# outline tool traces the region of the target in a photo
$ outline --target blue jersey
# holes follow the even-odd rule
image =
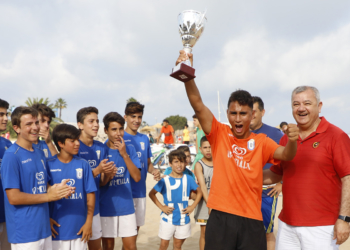
[[[12,146],[12,143],[8,140],[2,137],[0,137],[0,171],[1,169],[1,165],[3,156],[6,150]],[[1,178],[0,181],[0,189],[1,187],[0,194],[0,223],[5,222],[5,215],[4,198],[4,194],[3,192]]]
[[[86,145],[82,142],[80,140],[80,146],[78,156],[86,160],[89,164],[91,168],[91,170],[93,170],[99,165],[102,160],[107,159],[107,155],[108,147],[102,143],[94,140],[92,146],[90,147]],[[101,175],[100,174],[95,177],[95,182],[97,189],[96,193],[95,191],[96,200],[95,204],[94,215],[96,215],[100,212],[99,199],[99,191],[100,181]]]
[[[113,179],[104,186],[100,187],[100,217],[110,217],[127,215],[135,213],[131,185],[131,177],[124,160],[117,149],[108,148],[108,157],[110,161],[113,161],[118,169],[116,174]],[[126,151],[130,158],[137,168],[141,169],[140,161],[134,148],[131,144],[126,146]]]
[[[52,155],[49,148],[48,147],[48,146],[45,141],[41,140],[40,141],[39,139],[37,144],[33,143],[32,145],[34,145],[32,146],[42,150],[43,151],[46,158],[51,158],[52,156]]]
[[[42,150],[33,147],[33,151],[29,151],[21,147],[15,143],[5,152],[2,162],[1,171],[1,175],[5,199],[5,206],[6,224],[8,236],[8,241],[11,243],[25,243],[37,241],[49,237],[51,233],[49,217],[49,208],[48,203],[35,204],[31,205],[10,205],[5,189],[18,189],[22,192],[30,194],[43,194],[47,192],[47,185],[50,178],[47,173],[46,168],[46,159]]]
[[[141,163],[141,179],[139,182],[135,182],[132,178],[131,182],[133,198],[142,198],[146,197],[146,181],[148,169],[148,158],[152,158],[152,154],[150,145],[148,137],[146,135],[138,133],[135,135],[131,135],[126,132],[124,132],[124,136],[123,138],[126,144],[129,144],[133,145],[137,153]]]
[[[77,235],[77,234],[81,228],[85,223],[87,215],[87,194],[94,192],[97,190],[91,169],[87,161],[79,157],[74,156],[70,163],[63,163],[58,159],[57,155],[47,160],[48,169],[48,173],[51,178],[50,185],[59,184],[64,179],[70,179],[70,181],[66,184],[76,188],[74,193],[68,198],[64,198],[50,203],[50,217],[60,224],[60,227],[54,226],[54,227],[58,234],[56,237],[51,240],[71,240],[81,238],[83,234]]]
[[[190,223],[190,218],[187,214],[183,214],[182,210],[188,207],[188,202],[191,191],[196,190],[198,186],[195,182],[193,178],[189,178],[185,173],[182,178],[174,178],[170,176],[167,176],[160,180],[154,187],[155,190],[163,195],[165,205],[171,207],[175,207],[172,213],[168,215],[162,212],[161,215],[162,220],[171,224],[176,225],[185,225]]]
[[[273,140],[278,144],[279,144],[280,140],[284,134],[278,129],[274,127],[268,126],[270,125],[263,124],[259,129],[251,131],[254,132],[252,133],[258,134],[262,133],[268,135],[266,136],[270,138]],[[262,195],[264,197],[269,197],[267,194],[272,190],[270,189],[266,190],[263,190]],[[272,165],[271,163],[266,163],[263,169],[269,169]]]

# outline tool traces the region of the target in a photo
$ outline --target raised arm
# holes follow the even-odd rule
[[[213,115],[211,111],[205,106],[200,95],[200,93],[196,85],[194,80],[191,80],[187,82],[186,81],[185,86],[186,92],[191,105],[201,125],[203,130],[206,134],[210,134],[213,119]],[[183,61],[186,61],[187,57],[186,53],[182,50],[181,50],[178,58],[176,62],[176,65]],[[188,56],[190,60],[192,65],[193,65],[193,55],[190,53]]]

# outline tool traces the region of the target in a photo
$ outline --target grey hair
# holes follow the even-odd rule
[[[299,86],[295,88],[292,93],[291,97],[291,101],[293,101],[293,97],[296,93],[297,94],[304,92],[309,89],[310,89],[314,92],[315,98],[316,96],[317,106],[320,102],[320,94],[317,88],[316,87],[308,86]]]

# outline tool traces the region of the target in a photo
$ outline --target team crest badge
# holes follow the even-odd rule
[[[314,142],[313,144],[313,148],[317,148],[319,146],[320,142]]]
[[[47,149],[43,149],[43,151],[45,155],[46,158],[50,157],[48,155],[48,150]]]
[[[144,152],[145,149],[145,143],[144,142],[140,142],[141,148]]]
[[[82,179],[83,175],[83,169],[82,168],[78,168],[77,170],[76,168],[76,175],[78,179]]]
[[[96,150],[97,157],[98,161],[100,159],[100,155],[101,151],[100,150]]]
[[[247,144],[247,148],[251,151],[254,150],[255,146],[255,141],[256,140],[252,139],[250,140],[249,140]]]

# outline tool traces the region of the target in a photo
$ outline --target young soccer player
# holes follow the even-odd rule
[[[178,150],[175,150],[169,153],[169,161],[172,167],[172,171],[169,176],[167,176],[159,181],[150,192],[149,196],[156,205],[162,210],[159,231],[159,236],[161,239],[160,250],[165,250],[168,248],[170,239],[174,236],[174,249],[180,250],[186,238],[190,237],[191,233],[190,219],[189,215],[196,207],[202,196],[202,191],[195,182],[193,178],[190,178],[183,174],[185,164],[181,164],[181,156],[182,152]],[[197,197],[191,206],[188,206],[188,203],[190,192],[197,190]],[[165,205],[162,205],[156,197],[157,191],[163,195]]]
[[[74,194],[67,198],[50,203],[50,213],[51,229],[53,238],[52,245],[53,250],[86,250],[88,242],[92,234],[92,223],[95,204],[95,193],[97,189],[89,164],[86,160],[76,156],[79,150],[79,139],[80,131],[74,126],[66,124],[60,124],[55,127],[53,131],[53,140],[60,153],[47,160],[48,169],[48,173],[51,178],[49,184],[59,183],[65,179],[69,179],[68,185],[76,188]]]
[[[189,146],[181,146],[176,149],[183,152],[184,153],[180,156],[185,159],[184,160],[180,162],[185,165],[184,174],[186,174],[190,176],[195,179],[195,176],[193,172],[186,167],[191,165],[191,156],[190,151],[188,147]],[[165,170],[163,174],[165,175],[169,175],[172,171],[172,167],[170,166]]]
[[[195,210],[194,219],[195,217],[196,224],[199,224],[201,229],[199,244],[200,246],[200,250],[204,250],[205,244],[205,232],[207,221],[209,217],[210,211],[207,206],[207,203],[210,189],[211,181],[213,174],[213,162],[212,158],[211,147],[209,143],[207,138],[205,136],[201,138],[200,145],[200,150],[203,156],[203,158],[198,161],[195,166],[195,174],[203,194],[203,196]]]
[[[183,143],[189,145],[190,139],[190,133],[188,129],[188,126],[187,123],[184,127],[183,134]]]
[[[129,144],[133,145],[139,157],[141,164],[141,179],[138,183],[131,177],[131,184],[134,204],[135,208],[136,220],[138,229],[145,224],[146,203],[146,184],[147,172],[153,175],[155,180],[160,180],[160,174],[159,170],[154,168],[151,160],[152,154],[150,145],[148,137],[146,135],[138,133],[137,131],[141,124],[144,111],[144,106],[138,102],[130,102],[126,105],[124,118],[126,122],[126,129],[124,133],[123,139],[127,145]]]
[[[8,239],[11,244],[11,249],[15,250],[19,249],[24,250],[51,250],[52,246],[48,202],[59,200],[64,197],[68,197],[74,192],[74,188],[67,185],[68,179],[60,183],[52,186],[47,183],[50,179],[47,173],[46,160],[43,151],[31,145],[38,140],[39,129],[38,112],[34,109],[30,107],[18,107],[12,112],[11,119],[13,127],[18,136],[16,142],[6,151],[2,160],[1,171],[1,175],[4,193],[5,209],[5,216],[6,216]]]
[[[39,134],[39,139],[32,145],[40,149],[44,152],[46,158],[49,158],[57,154],[57,150],[56,149],[52,142],[50,134],[50,124],[52,120],[52,119],[56,117],[54,111],[46,105],[37,103],[32,105],[32,108],[36,109],[38,112],[38,118],[40,127]],[[41,136],[43,140],[40,139]]]
[[[100,181],[104,181],[104,178],[108,178],[108,175],[112,175],[116,173],[117,169],[116,170],[113,160],[107,163],[108,159],[107,153],[108,149],[107,146],[100,142],[92,139],[97,136],[99,128],[98,109],[94,107],[86,107],[79,110],[77,114],[77,120],[78,126],[81,132],[79,139],[80,139],[80,146],[78,155],[88,161],[92,170],[96,185],[98,190],[100,186]],[[92,236],[88,244],[90,250],[101,250],[101,243],[102,231],[100,217],[99,195],[99,191],[95,193],[96,198],[92,228]]]
[[[5,213],[4,200],[4,193],[2,189],[2,183],[0,178],[0,189],[1,187],[0,194],[0,250],[2,246],[4,249],[8,243],[7,241],[7,237],[4,237],[6,233]],[[5,131],[7,127],[8,118],[8,114],[7,111],[9,107],[9,103],[7,101],[0,99],[0,132]],[[1,164],[3,156],[6,150],[12,146],[12,143],[8,140],[3,137],[0,137],[0,170],[1,168]]]
[[[108,147],[108,158],[117,164],[118,171],[107,184],[103,183],[100,192],[100,211],[102,227],[102,241],[104,250],[114,250],[114,238],[118,237],[122,237],[123,247],[124,250],[136,250],[137,227],[135,211],[132,193],[131,181],[138,182],[141,180],[141,164],[135,149],[133,145],[126,145],[123,138],[124,134],[124,128],[125,120],[118,112],[109,112],[103,119],[105,127],[105,132],[108,136],[108,140],[106,144]]]

